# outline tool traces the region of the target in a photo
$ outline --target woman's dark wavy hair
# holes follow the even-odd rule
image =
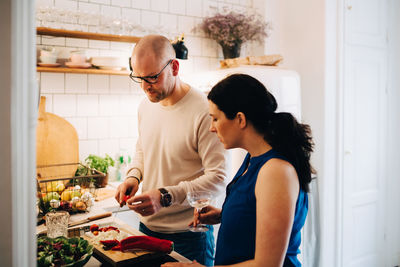
[[[299,123],[290,113],[284,112],[275,112],[277,108],[277,103],[274,96],[267,90],[263,84],[256,79],[246,74],[233,74],[222,80],[214,86],[208,95],[208,99],[212,101],[225,115],[230,120],[234,119],[237,113],[241,112],[245,114],[247,121],[251,123],[257,132],[264,135],[265,141],[286,158],[295,167],[299,180],[300,186],[304,191],[308,192],[311,179],[311,175],[314,171],[310,163],[310,155],[313,150],[313,144],[310,127],[307,125]]]

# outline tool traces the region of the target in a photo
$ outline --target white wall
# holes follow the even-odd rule
[[[325,121],[327,100],[326,97],[326,79],[325,75],[326,71],[326,32],[325,1],[315,0],[301,1],[279,0],[265,0],[265,13],[266,19],[271,21],[273,30],[271,36],[266,40],[265,49],[265,54],[282,54],[284,59],[282,67],[290,69],[299,73],[301,82],[302,110],[302,122],[310,125],[312,130],[313,138],[315,145],[311,160],[313,166],[317,172],[317,182],[319,186],[320,201],[324,201],[324,196],[329,196],[325,191],[333,188],[326,185],[332,182],[326,179],[324,162],[326,145],[325,140]],[[328,218],[322,211],[321,218]],[[330,244],[322,242],[322,247]],[[324,227],[324,221],[322,221],[322,227]],[[317,263],[318,261],[317,255],[315,255]],[[335,75],[332,79],[336,79]]]
[[[273,31],[271,37],[266,40],[265,51],[266,54],[277,53],[282,54],[284,59],[282,67],[290,69],[298,72],[301,78],[302,100],[302,118],[303,122],[311,125],[313,132],[314,140],[316,144],[312,159],[313,165],[317,169],[319,176],[323,176],[323,166],[322,162],[323,146],[324,101],[324,76],[325,54],[325,21],[324,12],[325,6],[324,1],[317,0],[301,1],[279,0],[265,0],[266,19],[272,21],[273,25]]]

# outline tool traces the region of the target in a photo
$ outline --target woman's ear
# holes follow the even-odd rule
[[[238,112],[236,115],[237,120],[238,120],[239,126],[242,130],[243,129],[246,127],[247,123],[246,117],[244,113],[242,112]]]
[[[172,72],[173,76],[177,76],[179,72],[179,61],[177,59],[173,59],[172,63],[171,61],[172,68]]]

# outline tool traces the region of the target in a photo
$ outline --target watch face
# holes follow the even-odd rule
[[[160,203],[161,201],[161,206],[166,207],[170,206],[171,205],[172,197],[170,193],[165,189],[164,188],[160,188],[159,190],[161,193],[161,198]]]
[[[167,207],[171,205],[171,201],[172,199],[170,194],[168,193],[167,193],[163,195],[163,201],[164,207]]]

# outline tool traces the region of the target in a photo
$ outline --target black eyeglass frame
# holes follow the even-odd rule
[[[158,78],[166,67],[175,59],[170,59],[167,63],[161,70],[158,74],[149,76],[134,76],[132,70],[129,76],[133,81],[137,83],[141,83],[144,81],[150,84],[154,84],[158,82]],[[156,80],[153,82],[149,81],[150,78]]]

